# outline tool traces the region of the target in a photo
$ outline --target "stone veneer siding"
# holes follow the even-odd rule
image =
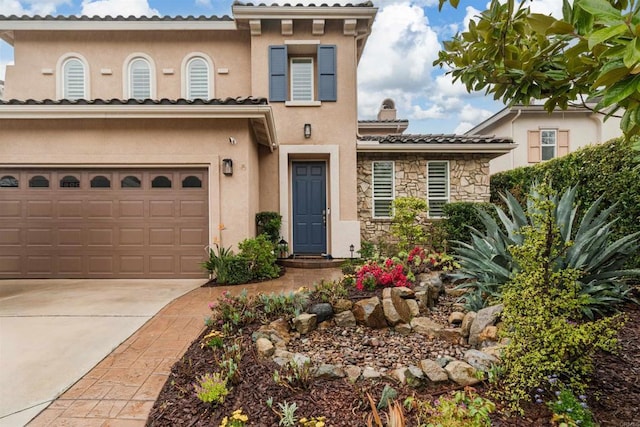
[[[357,162],[358,184],[358,212],[361,223],[361,237],[363,241],[375,242],[389,239],[390,225],[390,219],[372,219],[372,161],[395,161],[395,197],[419,197],[426,198],[427,190],[427,161],[448,161],[450,176],[450,202],[464,201],[473,202],[489,202],[490,196],[489,156],[477,154],[444,155],[430,154],[359,153]]]

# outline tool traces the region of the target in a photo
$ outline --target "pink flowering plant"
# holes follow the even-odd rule
[[[453,257],[444,253],[436,252],[428,252],[422,247],[416,245],[409,253],[407,257],[407,265],[412,273],[417,274],[427,272],[433,270],[441,270],[446,272],[454,270],[460,267]]]
[[[369,290],[373,290],[379,287],[409,287],[413,285],[407,276],[404,264],[398,260],[387,258],[381,263],[374,261],[368,261],[359,268],[356,273],[356,288],[361,291],[365,289]]]

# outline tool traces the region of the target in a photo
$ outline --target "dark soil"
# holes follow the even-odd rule
[[[217,359],[220,353],[201,346],[202,336],[192,344],[182,359],[173,367],[172,372],[157,400],[147,421],[147,426],[219,426],[222,419],[240,407],[250,417],[249,426],[278,426],[279,418],[275,411],[279,402],[296,403],[299,409],[295,412],[297,417],[326,416],[326,426],[366,426],[366,416],[372,412],[367,403],[367,391],[377,402],[386,383],[396,389],[400,400],[409,396],[432,400],[441,395],[461,388],[454,385],[412,387],[400,385],[389,379],[359,381],[354,385],[345,380],[314,380],[309,382],[307,388],[280,385],[273,381],[273,372],[279,368],[273,361],[258,358],[251,340],[251,333],[260,326],[254,324],[244,328],[238,339],[242,340],[243,356],[240,364],[241,382],[232,385],[233,389],[224,402],[218,406],[202,403],[195,395],[193,385],[195,379],[207,372],[218,370]],[[640,307],[628,304],[625,308],[627,320],[620,333],[620,350],[618,354],[600,353],[596,356],[596,368],[588,396],[596,420],[603,426],[635,427],[640,425]],[[550,426],[550,412],[544,404],[525,404],[525,416],[509,416],[503,408],[499,408],[492,416],[492,426],[509,427]],[[480,386],[476,390],[491,399],[489,386]],[[266,405],[267,398],[273,398],[273,410]],[[409,413],[407,426],[414,426]]]

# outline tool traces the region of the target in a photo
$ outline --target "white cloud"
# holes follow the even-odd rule
[[[205,7],[212,7],[211,0],[195,0],[195,2],[196,6]]]
[[[547,15],[551,15],[557,18],[562,18],[562,2],[555,0],[532,0],[529,5],[533,13],[539,13]]]
[[[453,132],[455,134],[463,134],[474,127],[475,125],[471,123],[467,122],[460,122]]]
[[[83,0],[81,14],[91,16],[97,15],[100,16],[115,16],[119,15],[128,16],[150,16],[160,14],[157,10],[150,7],[147,0]]]
[[[26,13],[25,9],[24,9],[19,1],[15,0],[0,0],[0,14],[5,15],[11,15],[13,14],[18,15],[22,15]]]
[[[463,20],[463,26],[465,31],[468,30],[469,26],[469,22],[473,19],[477,21],[476,17],[477,18],[480,14],[482,12],[478,10],[471,6],[467,6],[465,10],[466,10],[466,14]]]
[[[0,0],[0,14],[7,15],[15,14],[18,15],[44,15],[55,14],[58,7],[64,4],[70,4],[72,0],[25,0],[21,1],[15,0]]]

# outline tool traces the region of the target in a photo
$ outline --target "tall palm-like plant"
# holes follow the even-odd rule
[[[465,298],[470,308],[477,309],[500,300],[502,285],[519,272],[519,266],[514,261],[509,247],[523,244],[523,236],[519,230],[524,226],[533,225],[532,218],[537,212],[533,201],[548,196],[555,206],[553,214],[562,238],[569,247],[562,255],[549,260],[555,271],[570,268],[584,272],[578,280],[585,301],[583,312],[588,317],[614,309],[615,305],[631,299],[627,282],[629,278],[640,277],[640,269],[625,269],[624,265],[629,256],[638,251],[640,233],[635,233],[614,241],[611,238],[611,228],[617,219],[609,220],[616,205],[601,210],[601,199],[596,200],[588,209],[580,221],[576,220],[577,208],[575,203],[576,187],[569,188],[561,195],[542,196],[535,184],[527,201],[526,211],[510,193],[501,196],[509,212],[495,206],[501,224],[481,209],[479,214],[487,232],[481,232],[471,227],[472,243],[456,242],[457,258],[462,268],[458,277],[469,280],[458,287],[470,289]]]

